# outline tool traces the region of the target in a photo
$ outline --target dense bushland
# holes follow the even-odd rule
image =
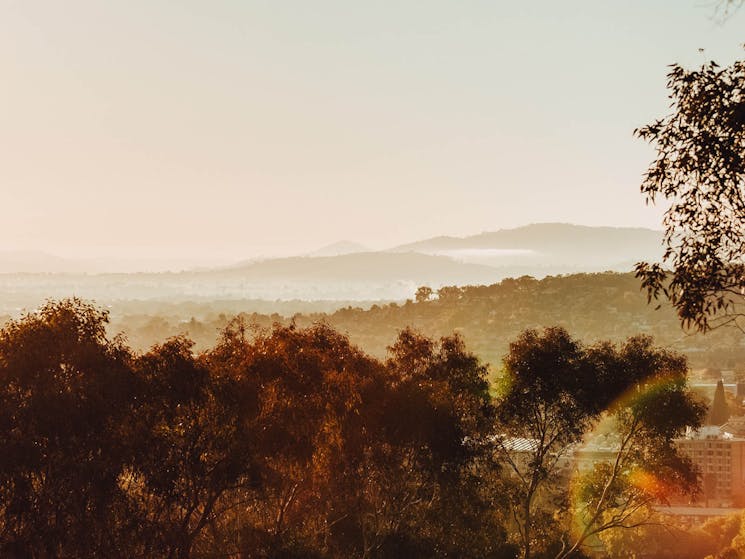
[[[328,325],[250,329],[240,319],[230,323],[214,347],[197,354],[186,337],[171,338],[143,353],[134,353],[123,338],[106,336],[107,313],[79,300],[52,302],[0,330],[0,555],[10,557],[249,557],[539,557],[582,553],[600,534],[620,527],[603,519],[629,509],[638,515],[671,494],[636,484],[628,471],[663,472],[677,490],[696,492],[696,476],[689,463],[678,456],[671,442],[688,425],[696,425],[704,412],[685,387],[685,359],[654,347],[649,338],[635,338],[618,347],[608,343],[585,347],[560,328],[527,331],[511,345],[497,399],[487,381],[487,370],[455,334],[436,341],[404,328],[381,359],[368,356]],[[601,465],[580,477],[559,463],[603,419],[614,418],[623,444],[621,466]],[[583,486],[579,499],[569,499],[570,487]],[[509,441],[540,441],[522,448]],[[631,390],[637,397],[618,400]]]

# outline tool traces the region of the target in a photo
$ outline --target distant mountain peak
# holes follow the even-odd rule
[[[342,240],[337,242],[324,246],[307,254],[307,256],[318,257],[337,256],[358,253],[371,252],[371,249],[362,244],[347,240]]]
[[[632,263],[641,260],[659,261],[662,253],[662,231],[636,227],[587,226],[567,223],[534,223],[524,226],[462,237],[440,236],[391,248],[390,252],[416,252],[435,255],[444,255],[463,261],[499,266],[512,265],[550,266],[563,265],[607,269],[626,269]]]

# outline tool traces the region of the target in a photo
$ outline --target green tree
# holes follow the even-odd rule
[[[607,530],[624,527],[627,520],[653,501],[665,497],[662,488],[696,489],[696,477],[689,462],[677,453],[672,441],[689,425],[699,425],[703,410],[686,389],[685,378],[687,366],[684,358],[653,347],[649,337],[630,338],[620,349],[607,342],[587,347],[572,339],[564,329],[554,327],[541,332],[526,330],[510,347],[510,353],[505,357],[501,393],[497,400],[500,433],[496,439],[497,451],[512,472],[514,483],[508,494],[523,557],[527,559],[537,552],[563,558],[579,552],[590,539]],[[568,477],[567,456],[604,414],[613,417],[618,437],[618,448],[614,461],[597,465],[592,472],[575,483],[572,503],[567,502]],[[663,472],[669,483],[642,485],[643,472]],[[562,515],[556,512],[569,509],[571,521],[579,530],[563,535]],[[658,377],[666,379],[664,383],[654,382]],[[633,397],[620,398],[629,392]]]
[[[604,416],[613,423],[616,442],[613,459],[596,463],[593,468],[573,481],[570,515],[574,529],[557,559],[565,559],[607,531],[633,529],[655,521],[652,505],[666,501],[675,494],[694,494],[699,490],[697,474],[690,460],[677,451],[674,439],[683,435],[687,427],[699,427],[706,409],[686,387],[687,364],[684,357],[654,347],[649,337],[636,337],[629,340],[618,350],[603,344],[588,349],[589,358],[627,385],[624,395],[609,405]]]
[[[557,498],[556,485],[561,462],[571,446],[579,441],[603,409],[603,404],[593,393],[597,385],[593,379],[593,370],[584,364],[581,345],[562,328],[554,327],[540,333],[534,330],[526,330],[510,346],[510,350],[504,361],[502,384],[497,402],[497,410],[501,432],[496,439],[497,452],[510,469],[516,482],[509,494],[515,530],[518,534],[522,555],[526,559],[531,558],[536,546],[546,547],[556,519],[548,512],[554,508],[549,501]]]
[[[675,64],[667,76],[673,110],[671,114],[635,131],[637,136],[653,144],[658,152],[645,176],[641,189],[648,202],[654,203],[659,196],[671,203],[663,221],[665,250],[662,263],[638,263],[636,271],[651,299],[664,295],[674,305],[683,324],[704,331],[727,323],[745,329],[745,157],[745,60],[723,68],[712,62],[696,70],[687,70]]]

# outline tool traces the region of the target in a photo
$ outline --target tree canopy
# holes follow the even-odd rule
[[[137,356],[120,340],[106,337],[107,314],[80,300],[52,303],[0,329],[0,556],[37,558],[60,557],[304,557],[511,557],[493,487],[500,470],[477,442],[486,438],[494,417],[483,366],[455,336],[436,341],[407,330],[394,342],[387,362],[367,356],[333,328],[319,324],[302,330],[291,326],[252,331],[239,321],[230,324],[215,347],[196,356],[188,338],[172,338]]]
[[[643,520],[630,521],[644,508],[669,496],[667,491],[696,492],[698,479],[691,463],[678,453],[673,443],[674,438],[682,435],[686,427],[699,425],[705,409],[686,388],[687,363],[682,356],[654,347],[650,338],[642,336],[631,338],[619,347],[606,342],[587,347],[556,326],[543,331],[527,330],[512,344],[504,362],[503,385],[496,402],[500,433],[496,436],[496,449],[511,472],[514,482],[508,492],[515,530],[524,559],[550,552],[558,558],[570,557],[581,549],[591,538],[609,530],[640,525]],[[607,455],[594,460],[590,470],[568,483],[568,458],[603,417],[612,421],[614,437]],[[568,523],[562,518],[562,510],[572,519]],[[567,484],[573,498],[568,500]]]
[[[514,341],[505,360],[504,383],[496,399],[490,390],[487,367],[468,351],[458,334],[432,340],[408,328],[398,332],[384,360],[368,356],[330,325],[250,327],[239,319],[230,323],[215,346],[197,355],[188,337],[171,338],[138,355],[121,339],[106,336],[107,312],[75,299],[50,303],[0,330],[0,556],[18,557],[206,558],[210,557],[285,558],[508,558],[537,556],[537,552],[572,553],[584,548],[585,536],[569,540],[569,524],[580,518],[589,536],[617,528],[606,514],[626,510],[622,495],[633,495],[633,506],[661,493],[639,490],[627,473],[639,468],[662,473],[677,486],[696,485],[670,441],[686,425],[696,425],[700,414],[685,388],[685,360],[654,347],[649,338],[632,338],[620,347],[605,343],[586,347],[561,328],[524,332]],[[607,463],[582,482],[581,500],[570,500],[570,472],[561,462],[607,413],[615,416],[622,441],[616,466]],[[670,382],[650,392],[641,387],[660,373]],[[617,397],[631,389],[637,396],[620,404]],[[613,490],[596,492],[604,483]]]
[[[664,294],[674,305],[683,324],[702,331],[725,324],[745,329],[745,175],[745,61],[737,61],[723,68],[711,62],[694,71],[673,64],[668,76],[672,113],[637,130],[636,135],[654,145],[657,153],[645,176],[641,189],[649,203],[663,197],[670,205],[663,220],[665,251],[662,263],[639,263],[636,269],[651,299]]]

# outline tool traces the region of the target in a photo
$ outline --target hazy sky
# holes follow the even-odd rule
[[[379,248],[439,234],[462,235],[544,221],[659,227],[660,210],[645,208],[637,187],[653,150],[631,136],[634,128],[666,113],[665,67],[675,61],[694,67],[711,58],[725,64],[743,55],[745,7],[722,25],[714,16],[714,0],[659,1],[343,0],[80,1],[0,0],[0,249],[40,249],[66,256],[158,257],[212,259],[307,251],[344,238]]]

